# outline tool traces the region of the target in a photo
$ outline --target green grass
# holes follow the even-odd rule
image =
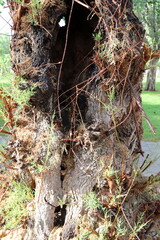
[[[155,92],[147,91],[143,91],[141,95],[142,99],[143,108],[155,129],[156,130],[156,134],[153,133],[150,128],[147,122],[143,116],[143,130],[144,128],[143,140],[148,141],[156,141],[160,140],[160,73],[157,78],[156,85],[156,90]],[[145,77],[144,79],[143,86],[145,85]]]

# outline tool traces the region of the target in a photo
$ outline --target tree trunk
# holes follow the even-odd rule
[[[14,130],[14,139],[10,145],[10,157],[20,165],[20,176],[26,179],[27,171],[31,181],[35,181],[35,214],[33,222],[34,230],[31,239],[41,240],[52,239],[70,239],[76,236],[80,230],[77,225],[88,216],[95,218],[91,224],[96,237],[99,233],[98,229],[102,221],[95,212],[87,209],[82,198],[92,190],[99,196],[101,202],[106,202],[111,196],[114,190],[109,184],[105,174],[111,169],[117,173],[119,177],[130,176],[135,155],[141,152],[140,140],[142,135],[141,114],[142,113],[140,96],[142,79],[145,63],[145,48],[143,44],[144,32],[141,24],[132,11],[132,1],[115,1],[109,0],[95,1],[94,5],[89,0],[83,5],[77,1],[65,0],[45,0],[39,9],[28,1],[20,3],[10,0],[9,4],[14,24],[14,33],[11,44],[11,51],[13,68],[16,74],[22,77],[25,83],[17,82],[18,87],[24,91],[34,86],[35,92],[30,101],[30,106],[23,109],[19,115]],[[60,27],[58,23],[64,16],[66,21],[66,26]],[[36,171],[39,167],[43,168],[40,174]],[[117,206],[111,206],[112,210],[116,212]],[[55,235],[59,233],[61,238]],[[108,191],[106,186],[110,186]]]
[[[157,64],[158,64],[159,58],[154,58],[152,59],[151,60],[149,65],[149,69],[147,73],[147,80],[145,88],[145,91],[154,91],[156,90],[155,86],[156,80]]]

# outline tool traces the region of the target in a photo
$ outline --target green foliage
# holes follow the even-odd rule
[[[17,2],[20,4],[21,4],[25,5],[31,9],[31,13],[28,18],[28,22],[29,22],[34,25],[36,25],[40,24],[40,19],[38,18],[40,18],[43,5],[42,4],[42,0],[32,0],[28,3],[24,3],[23,0],[14,0]]]
[[[142,22],[145,28],[146,32],[147,41],[148,41],[152,48],[157,49],[158,49],[158,45],[160,44],[160,16],[160,4],[159,0],[133,0],[134,5],[134,9],[138,17]]]
[[[4,101],[3,103],[1,99],[0,102],[0,127],[4,125],[4,123],[10,122],[11,121],[10,116],[11,116],[10,112],[11,113],[14,115],[14,119],[12,119],[12,121],[14,120],[14,125],[19,117],[19,114],[22,110],[25,107],[29,106],[29,101],[31,97],[32,96],[34,95],[34,91],[35,87],[34,86],[29,88],[25,90],[20,90],[18,84],[15,85],[14,83],[11,85],[3,84],[1,87],[2,92],[1,95],[4,99],[6,99],[7,106],[5,106]],[[24,80],[22,78],[21,82],[22,84]]]
[[[80,232],[79,236],[74,240],[84,240],[89,239],[90,233],[90,231],[80,226]]]
[[[7,36],[0,36],[0,88],[5,85],[6,86],[8,85],[10,81],[13,77],[13,72],[11,70],[11,65],[10,48],[10,38]]]
[[[23,217],[27,217],[28,214],[26,208],[26,204],[27,202],[32,200],[33,198],[33,192],[26,184],[17,182],[13,182],[11,186],[11,190],[5,200],[6,200],[5,203],[3,210],[1,208],[0,214],[2,214],[3,215],[5,220],[5,224],[4,228],[8,229],[16,227],[19,224]]]
[[[0,36],[0,88],[3,92],[2,96],[7,99],[7,97],[11,98],[12,99],[12,103],[15,107],[16,105],[15,112],[15,121],[18,116],[19,112],[21,111],[23,107],[28,106],[29,106],[29,101],[31,97],[34,93],[35,86],[34,86],[23,91],[19,89],[19,84],[25,84],[25,83],[24,79],[20,76],[16,76],[16,78],[11,70],[11,60],[9,52],[10,52],[10,47],[9,49],[10,43],[10,38],[6,36]],[[2,100],[0,100],[0,127],[4,125],[4,123],[9,121],[8,116],[9,115],[5,107],[2,102]],[[9,107],[12,108],[12,106]]]
[[[129,206],[132,206],[130,211],[134,214],[136,207],[138,207],[141,202],[142,198],[133,195],[134,189],[134,184],[132,183],[130,187],[133,187],[133,191],[130,191],[131,189],[122,194],[123,192],[122,187],[123,183],[122,179],[117,179],[118,173],[112,169],[109,174],[105,171],[106,176],[105,179],[112,177],[112,180],[114,180],[114,188],[110,195],[106,194],[106,199],[103,195],[103,201],[101,200],[101,196],[97,196],[97,194],[93,191],[89,193],[83,197],[83,201],[87,209],[87,214],[83,216],[79,224],[78,237],[77,235],[76,240],[81,240],[85,239],[92,240],[97,240],[114,239],[116,240],[125,238],[129,239],[133,239],[138,236],[137,234],[141,232],[147,225],[150,221],[147,217],[146,212],[141,211],[137,212],[134,216],[134,220],[133,224],[130,224],[127,212],[123,210],[125,202],[129,202]],[[147,196],[149,194],[150,188],[141,191],[143,192],[138,194]],[[159,178],[152,177],[154,178],[148,181],[154,184],[158,182]],[[138,172],[137,171],[133,182],[138,180],[137,176]],[[120,196],[117,192],[121,192]],[[144,183],[147,187],[149,185]],[[114,209],[117,213],[115,215]],[[112,202],[113,198],[115,201]],[[118,206],[117,204],[119,198]],[[105,189],[106,192],[106,186]]]
[[[0,58],[0,78],[1,82],[0,86],[2,83],[4,78],[5,80],[6,76],[10,75],[10,76],[12,75],[11,68],[10,56],[9,54],[5,54],[1,57]]]
[[[94,40],[98,42],[102,40],[102,36],[100,30],[99,32],[92,35]]]
[[[11,84],[11,80],[13,77],[13,72],[11,70],[10,55],[8,54],[3,54],[1,55],[0,56],[0,89],[5,88]],[[0,127],[4,125],[4,122],[7,122],[8,120],[6,111],[3,105],[2,100],[0,100]],[[6,128],[5,130],[7,130]],[[9,52],[9,49],[8,50]]]
[[[12,86],[2,86],[3,92],[4,92],[3,96],[6,97],[4,96],[8,97],[7,96],[11,98],[14,104],[15,103],[17,107],[16,113],[18,114],[20,110],[26,106],[29,106],[29,101],[31,97],[32,95],[33,97],[35,87],[34,86],[30,88],[24,90],[20,90],[18,85],[12,84]],[[23,83],[23,80],[20,82]],[[3,106],[2,107],[3,109]]]
[[[105,170],[104,169],[103,176],[109,179],[113,177],[114,175],[117,179],[118,174],[117,176],[118,171],[116,170],[114,170],[113,166],[112,168],[112,163],[110,167],[109,165]]]
[[[5,147],[7,146],[8,140],[7,138],[3,138],[1,139],[0,150],[0,165],[2,161],[3,163],[4,159],[4,155],[6,154],[6,150]],[[2,168],[1,169],[2,171]]]
[[[5,2],[4,0],[0,0],[0,6],[2,6],[6,3]]]
[[[126,234],[128,230],[127,229],[124,222],[121,218],[118,218],[118,220],[116,226],[116,238],[117,236],[116,240],[119,236],[122,236]]]
[[[101,207],[100,202],[95,193],[96,192],[92,192],[88,193],[89,194],[83,196],[83,200],[85,205],[86,205],[86,207],[93,210],[94,209],[96,209],[100,207],[100,205]]]
[[[1,125],[4,125],[4,122],[8,122],[8,119],[6,115],[7,115],[7,113],[3,106],[3,104],[0,104],[0,113],[1,121]],[[1,126],[0,125],[0,127],[1,127]]]
[[[9,54],[10,52],[10,37],[8,36],[1,35],[0,38],[0,58],[4,56],[4,54]]]
[[[30,6],[32,10],[32,13],[29,17],[28,21],[34,25],[38,25],[39,23],[39,17],[41,14],[42,6],[43,8],[41,1],[37,0],[33,0],[30,2]]]
[[[7,88],[4,89],[6,94],[6,95],[11,97],[18,107],[17,108],[17,112],[23,108],[23,107],[28,106],[29,106],[29,101],[31,97],[32,95],[33,97],[35,87],[32,87],[24,90],[20,90],[18,86],[14,85],[13,84],[11,89],[11,87]]]
[[[136,236],[136,234],[140,232],[150,221],[150,220],[146,222],[142,222],[144,221],[144,214],[140,214],[140,216],[138,216],[138,220],[137,221],[134,225],[133,230],[134,228],[134,232],[131,232],[130,235],[132,237]]]
[[[115,89],[113,88],[107,93],[108,99],[109,101],[107,105],[106,104],[104,105],[108,112],[112,117],[113,119],[114,117],[114,113],[118,111],[117,105],[116,107],[114,103],[115,95]]]

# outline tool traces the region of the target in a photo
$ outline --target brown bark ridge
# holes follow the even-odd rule
[[[15,138],[10,145],[10,157],[20,165],[20,172],[30,172],[30,178],[35,180],[35,214],[33,222],[34,228],[29,230],[34,233],[30,239],[42,240],[53,239],[72,239],[78,234],[80,221],[84,216],[93,216],[95,212],[90,212],[84,205],[83,196],[91,191],[98,193],[101,202],[105,202],[107,196],[111,196],[113,189],[110,184],[109,193],[106,189],[107,180],[104,174],[109,167],[116,171],[119,176],[131,175],[133,160],[136,154],[142,152],[140,142],[142,133],[141,116],[141,101],[140,97],[142,77],[146,61],[145,48],[143,44],[144,32],[142,25],[132,11],[132,1],[122,1],[104,0],[98,1],[44,0],[39,7],[28,0],[20,3],[8,0],[14,25],[13,26],[14,32],[11,43],[11,50],[13,70],[24,79],[25,83],[17,83],[22,90],[22,95],[25,90],[35,85],[35,93],[30,100],[30,107],[26,107],[21,113],[13,131]],[[92,233],[99,236],[100,217],[98,221],[93,220]],[[60,27],[58,23],[65,16],[66,26]],[[39,175],[33,165],[33,161],[35,166],[41,166],[43,169]]]

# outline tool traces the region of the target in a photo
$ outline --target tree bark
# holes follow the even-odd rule
[[[149,65],[149,69],[147,73],[147,79],[145,89],[145,91],[154,91],[156,90],[155,86],[156,80],[157,64],[158,64],[159,58],[154,58],[152,59],[151,60]]]
[[[90,1],[86,1],[87,5],[83,6],[75,1],[69,1],[45,0],[33,23],[28,21],[34,10],[25,0],[22,4],[8,0],[14,24],[14,32],[11,45],[12,62],[15,73],[23,77],[25,84],[17,83],[23,91],[35,85],[35,93],[30,100],[30,108],[26,107],[21,113],[14,129],[14,137],[10,149],[10,157],[21,164],[20,173],[28,171],[31,179],[35,181],[35,206],[34,229],[32,238],[37,240],[58,239],[57,231],[63,240],[74,238],[78,233],[77,225],[83,217],[89,214],[94,215],[84,205],[83,196],[91,191],[97,192],[103,202],[111,194],[113,189],[106,190],[107,181],[104,174],[109,166],[121,176],[131,175],[133,160],[136,154],[141,152],[140,138],[142,134],[141,115],[142,111],[140,98],[142,79],[145,63],[145,48],[143,44],[144,32],[142,25],[132,11],[132,1],[113,1],[109,0],[95,1],[94,6],[91,5]],[[59,28],[58,21],[65,16],[67,26]],[[40,175],[37,171],[38,165],[44,168]],[[92,223],[98,228],[100,221]],[[95,36],[99,34],[99,39]]]

